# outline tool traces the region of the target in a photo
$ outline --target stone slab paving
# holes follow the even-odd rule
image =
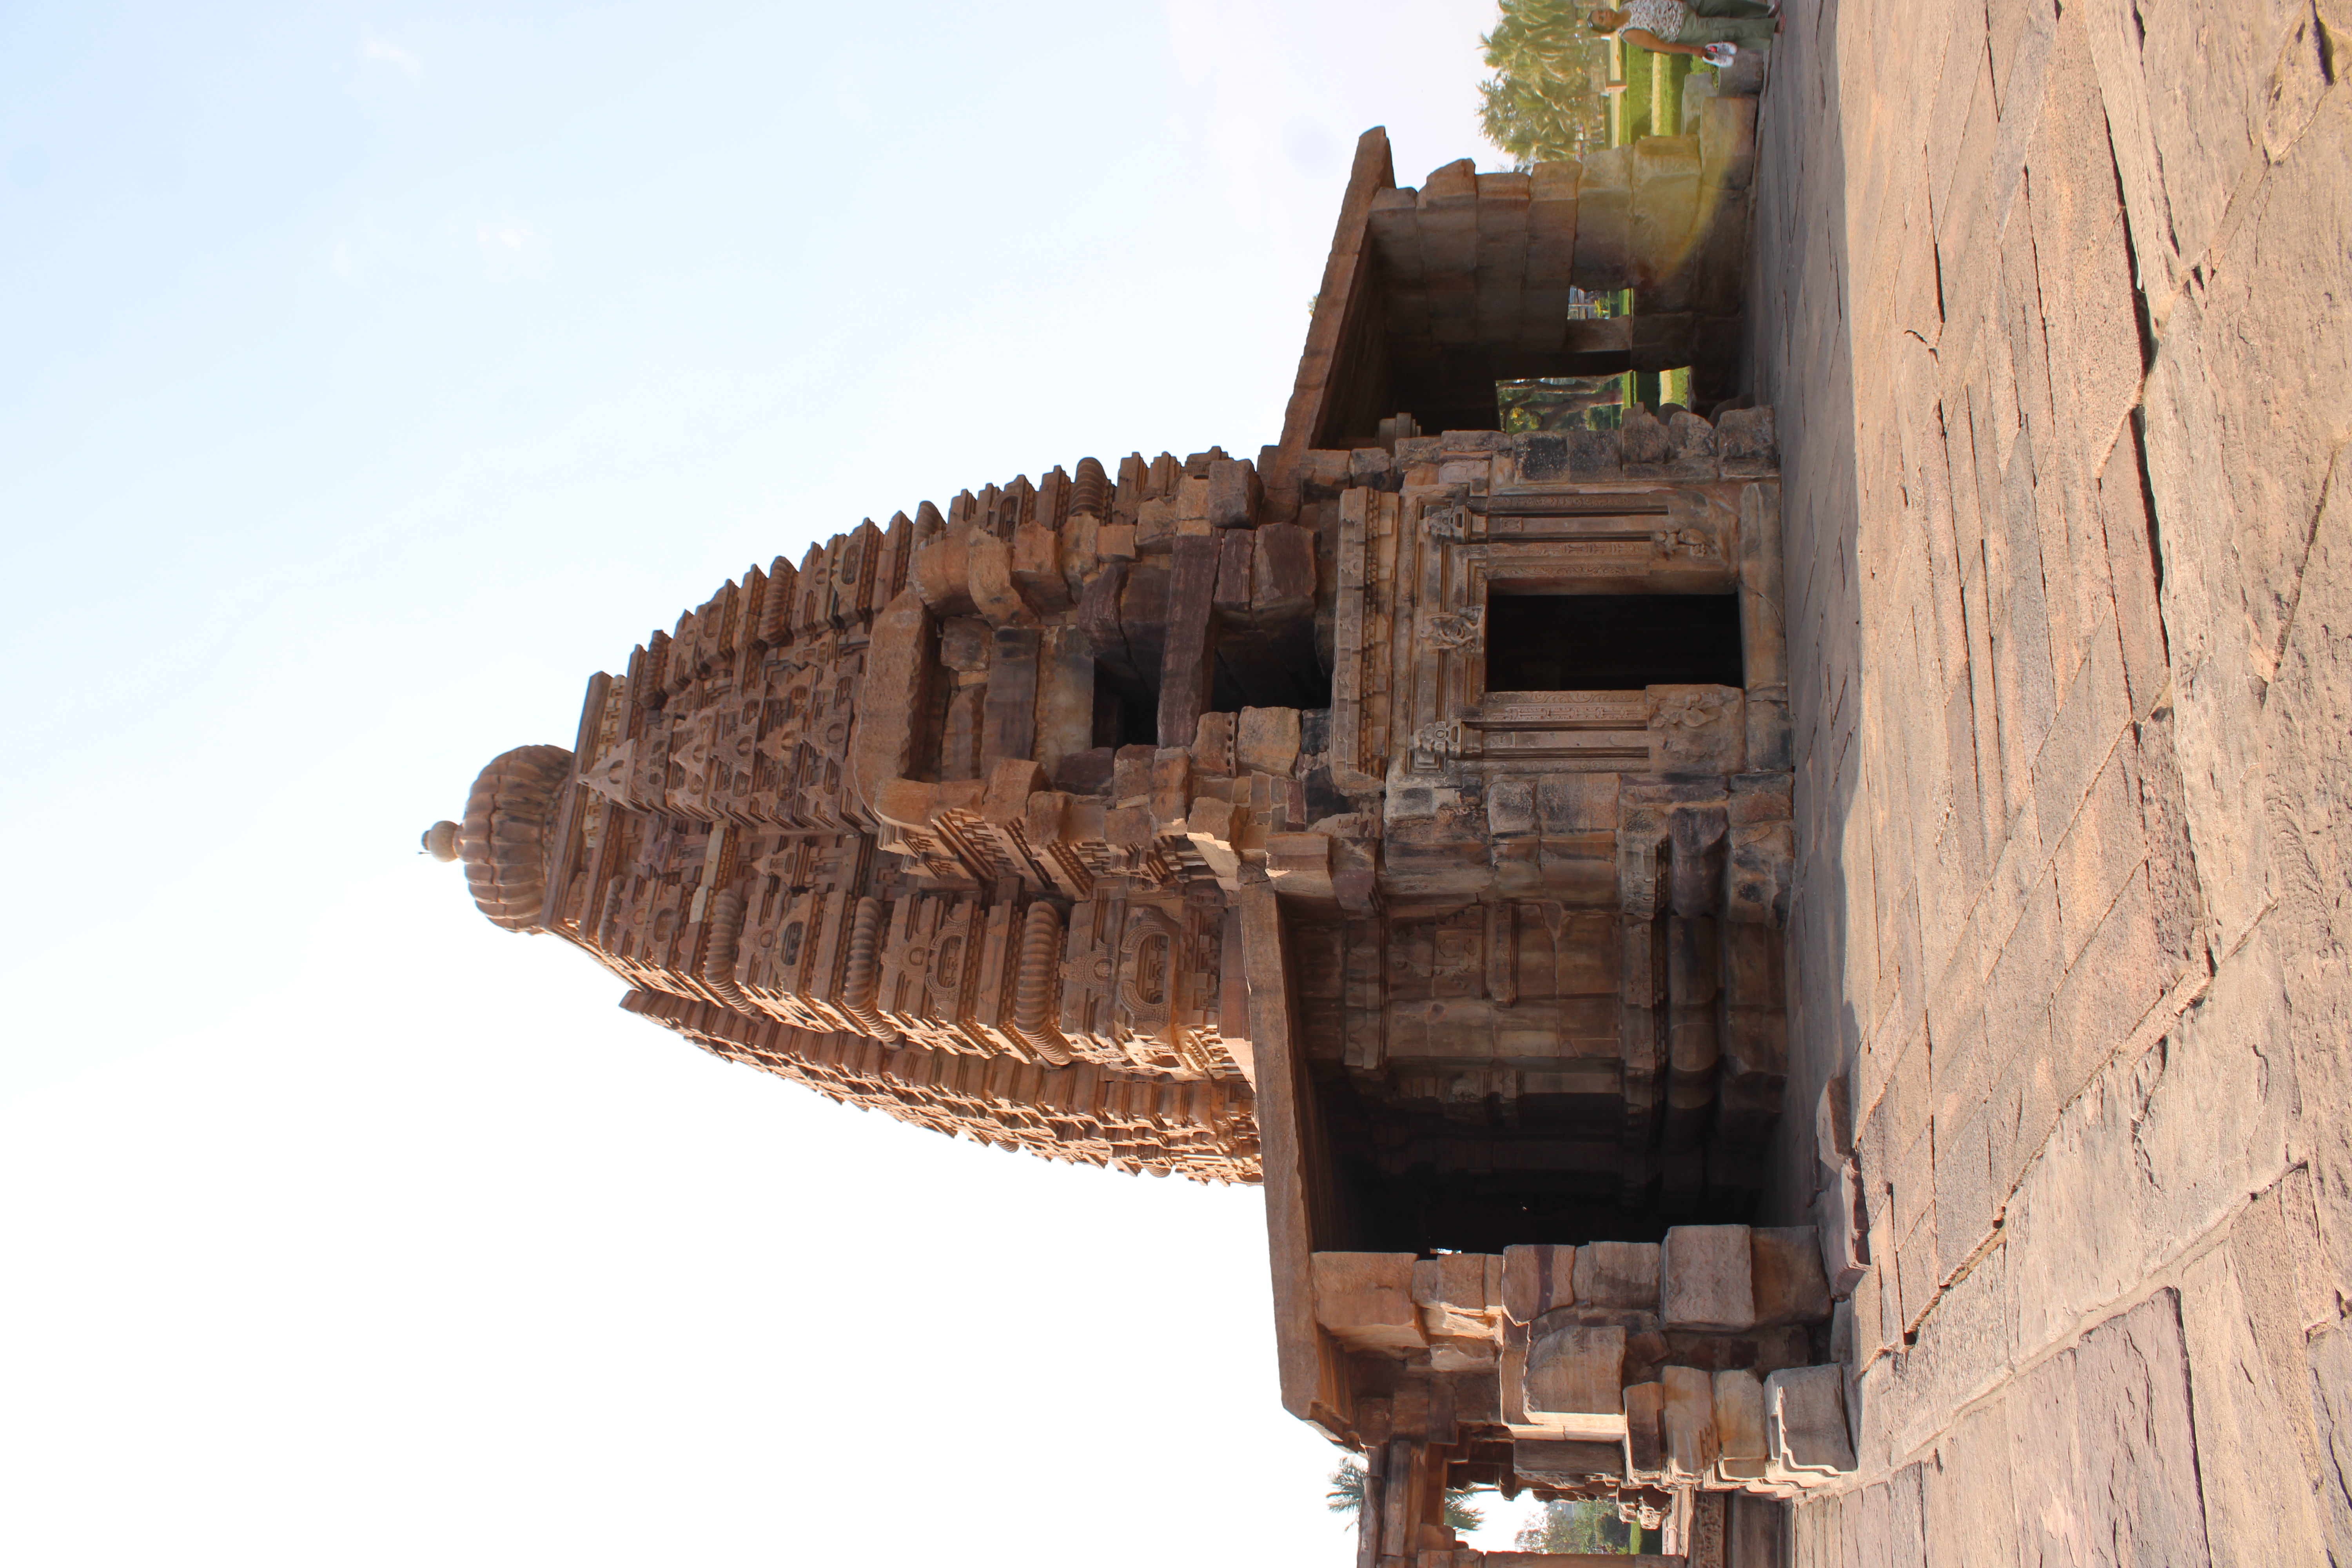
[[[1796,1511],[1801,1563],[2352,1563],[2352,0],[1790,0],[1760,128],[1751,352],[1755,393],[1780,419],[1801,845],[1790,1106],[1775,1152],[1773,1219],[1801,1220],[1822,1180],[1810,1110],[1826,1084],[1850,1100],[1874,1265],[1851,1303],[1858,1474]]]

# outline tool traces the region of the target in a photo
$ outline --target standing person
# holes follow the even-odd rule
[[[1702,56],[1709,43],[1730,43],[1759,51],[1769,45],[1778,27],[1778,0],[1630,0],[1625,6],[1595,8],[1589,16],[1589,26],[1597,34],[1620,36],[1625,42],[1653,52]]]

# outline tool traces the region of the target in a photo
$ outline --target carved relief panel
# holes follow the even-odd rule
[[[1476,493],[1475,486],[1386,496],[1349,490],[1340,499],[1332,744],[1335,775],[1344,784],[1382,777],[1392,786],[1471,761],[1489,774],[1519,771],[1736,771],[1749,765],[1743,698],[1738,686],[1655,688],[1633,681],[1617,689],[1518,689],[1490,679],[1498,595],[1557,600],[1564,616],[1581,595],[1701,596],[1721,602],[1738,625],[1728,647],[1749,650],[1753,679],[1775,679],[1780,661],[1759,651],[1780,623],[1777,575],[1744,559],[1745,531],[1759,534],[1754,556],[1777,544],[1777,510],[1738,485],[1623,482]]]
[[[1192,1077],[1213,1073],[1222,1062],[1218,1012],[1223,910],[1179,903],[1139,902],[1114,896],[1079,901],[1072,910],[1065,951],[1060,1030],[1078,1055]]]

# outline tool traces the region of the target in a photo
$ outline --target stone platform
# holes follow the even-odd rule
[[[1755,395],[1777,407],[1782,448],[1800,864],[1791,917],[1791,1073],[1766,1209],[1778,1223],[1836,1215],[1851,1181],[1874,1264],[1837,1325],[1857,1413],[1858,1472],[1797,1510],[1798,1563],[2352,1563],[2352,1121],[2347,1117],[2346,796],[2352,769],[2352,525],[2337,461],[2352,426],[2350,8],[2341,5],[1793,0],[1759,123],[1750,359]]]

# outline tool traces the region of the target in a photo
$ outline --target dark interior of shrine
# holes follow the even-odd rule
[[[1706,1137],[1678,1155],[1663,1152],[1654,1123],[1642,1152],[1624,1151],[1624,1101],[1615,1094],[1523,1098],[1507,1108],[1492,1100],[1440,1110],[1401,1106],[1361,1090],[1351,1072],[1327,1059],[1307,1071],[1301,1121],[1302,1168],[1317,1247],[1338,1250],[1492,1253],[1519,1244],[1580,1244],[1594,1240],[1656,1241],[1675,1225],[1750,1223],[1758,1206],[1757,1171]]]
[[[1410,414],[1423,431],[1499,429],[1502,417],[1496,391],[1498,383],[1619,374],[1634,368],[1633,354],[1622,349],[1596,353],[1528,346],[1513,329],[1451,334],[1443,341],[1400,320],[1391,309],[1391,282],[1384,267],[1376,267],[1369,286],[1356,290],[1335,356],[1325,410],[1313,436],[1314,446],[1340,448],[1373,445],[1380,420],[1399,413]]]
[[[1654,685],[1745,685],[1737,595],[1510,594],[1491,591],[1485,625],[1487,690],[1633,690]]]

